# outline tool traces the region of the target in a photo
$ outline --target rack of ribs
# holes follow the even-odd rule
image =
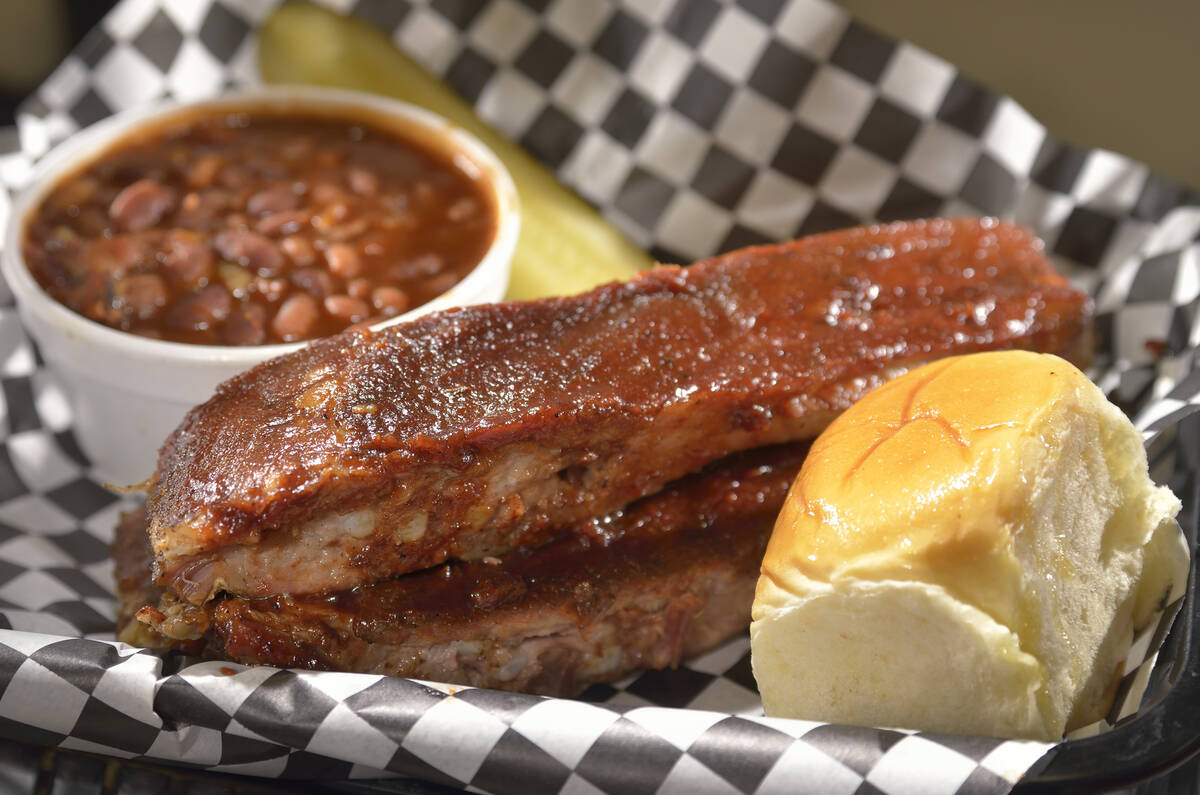
[[[682,268],[665,266],[571,297],[477,306],[433,314],[377,333],[344,333],[254,368],[222,385],[212,399],[193,410],[163,446],[147,504],[156,580],[168,593],[173,611],[204,604],[219,594],[254,598],[336,593],[455,560],[476,561],[546,544],[565,528],[609,514],[730,453],[771,444],[811,439],[854,400],[887,378],[941,356],[1001,348],[1023,348],[1056,353],[1082,365],[1088,360],[1090,299],[1053,270],[1037,240],[1019,226],[991,219],[913,221],[841,231],[779,245],[744,249]]]
[[[518,549],[498,558],[454,562],[335,594],[257,597],[223,596],[191,611],[200,621],[196,640],[180,642],[157,637],[132,618],[142,605],[153,604],[161,594],[150,582],[150,553],[143,512],[128,514],[118,528],[114,547],[121,603],[120,638],[136,645],[174,645],[209,657],[284,667],[376,673],[559,696],[574,695],[590,683],[612,681],[638,669],[674,667],[683,659],[711,648],[747,628],[759,565],[776,516],[808,447],[801,443],[752,450],[730,456],[608,516],[582,522],[536,550]]]

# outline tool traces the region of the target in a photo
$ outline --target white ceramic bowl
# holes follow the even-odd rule
[[[53,299],[34,280],[23,260],[21,243],[27,220],[60,179],[86,164],[138,128],[196,112],[262,109],[329,109],[377,125],[391,125],[408,136],[466,159],[487,178],[483,181],[492,187],[498,221],[495,239],[479,265],[445,294],[411,311],[373,326],[380,328],[449,307],[499,300],[505,291],[520,224],[517,195],[509,174],[496,156],[479,141],[448,120],[406,103],[361,93],[304,87],[280,87],[254,90],[205,101],[133,109],[100,122],[76,134],[52,151],[41,163],[29,188],[14,201],[4,238],[1,270],[17,301],[19,316],[67,393],[74,411],[74,433],[101,476],[114,485],[139,484],[153,473],[160,445],[191,407],[207,399],[219,383],[267,359],[299,349],[304,343],[239,347],[183,344],[150,339],[110,328],[79,315]]]

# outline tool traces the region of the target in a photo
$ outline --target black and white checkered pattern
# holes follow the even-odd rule
[[[504,793],[567,792],[836,793],[903,791],[917,780],[925,793],[1002,792],[1045,752],[1046,745],[851,727],[639,704],[599,704],[466,688],[442,689],[415,681],[376,676],[282,671],[216,662],[193,663],[173,672],[168,661],[118,644],[7,632],[0,640],[0,663],[7,671],[0,699],[0,732],[18,732],[27,740],[129,758],[172,759],[231,772],[303,778],[355,778],[400,775],[478,791]],[[54,694],[54,709],[47,709],[46,692]]]
[[[537,156],[637,242],[665,261],[686,261],[731,248],[878,219],[988,213],[1013,218],[1034,228],[1063,267],[1096,294],[1101,358],[1091,375],[1160,443],[1163,480],[1191,478],[1169,432],[1200,403],[1200,198],[1119,155],[1064,146],[1013,101],[984,91],[928,52],[882,37],[823,0],[666,0],[596,3],[589,0],[324,0],[390,31],[394,41],[470,100],[482,117]],[[107,542],[125,500],[100,487],[72,439],[70,409],[19,326],[7,289],[0,281],[0,624],[0,734],[127,757],[147,757],[255,775],[354,778],[399,774],[487,792],[1006,792],[1047,746],[764,719],[755,693],[745,637],[681,668],[591,689],[580,701],[547,699],[360,675],[296,673],[151,655],[110,642],[114,604]],[[124,0],[47,81],[19,114],[19,139],[0,149],[0,183],[10,191],[28,183],[33,163],[58,141],[111,113],[167,95],[194,99],[255,80],[253,30],[279,0]],[[1127,675],[1113,721],[1134,711],[1150,664]],[[1152,657],[1157,630],[1138,640],[1133,653]],[[9,208],[0,190],[0,219]]]

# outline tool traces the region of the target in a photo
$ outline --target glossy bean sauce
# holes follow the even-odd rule
[[[22,251],[33,276],[54,298],[76,312],[111,327],[152,338],[197,344],[254,345],[314,339],[359,323],[374,322],[420,306],[455,285],[484,257],[496,231],[496,211],[482,177],[466,172],[445,155],[381,129],[344,119],[230,113],[192,118],[117,145],[92,164],[59,183],[30,217]]]

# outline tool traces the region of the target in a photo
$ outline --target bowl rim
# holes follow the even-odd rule
[[[496,232],[483,257],[460,282],[435,298],[404,313],[369,326],[374,331],[414,319],[424,314],[460,305],[453,296],[472,293],[499,274],[505,287],[521,224],[519,198],[510,174],[498,156],[474,135],[452,121],[420,106],[385,96],[344,89],[313,86],[283,85],[249,87],[197,100],[170,99],[129,108],[78,131],[57,144],[38,161],[27,184],[12,199],[3,235],[0,269],[21,310],[37,314],[67,335],[80,337],[133,358],[249,366],[300,349],[324,337],[286,343],[239,346],[184,343],[150,338],[107,326],[75,312],[43,290],[25,264],[21,243],[29,218],[62,178],[96,159],[144,126],[156,126],[176,116],[185,117],[198,112],[262,108],[330,110],[352,118],[356,109],[446,140],[446,152],[456,159],[460,154],[486,175],[497,217]]]

